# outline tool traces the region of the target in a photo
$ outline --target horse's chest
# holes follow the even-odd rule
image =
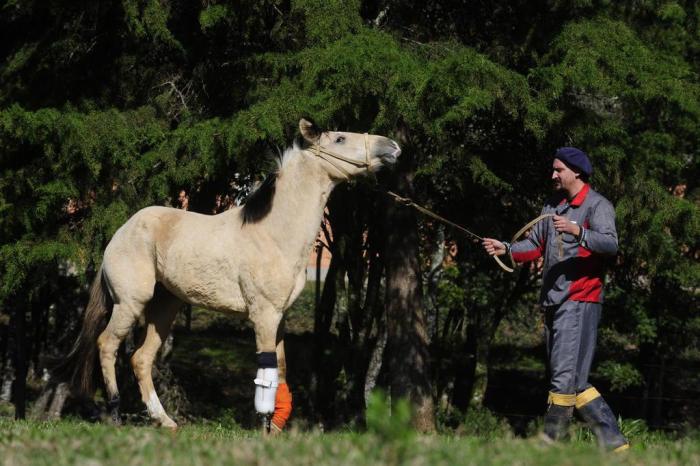
[[[282,310],[289,306],[292,300],[296,298],[303,287],[304,279],[300,288],[299,284],[300,280],[294,272],[287,267],[278,264],[264,267],[248,266],[241,269],[239,276],[240,288],[246,303],[255,303],[269,305],[277,309]]]

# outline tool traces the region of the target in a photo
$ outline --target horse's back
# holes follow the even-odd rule
[[[107,254],[111,248],[123,253],[123,249],[144,248],[151,248],[157,244],[171,240],[172,232],[182,220],[186,212],[178,209],[159,206],[150,206],[140,210],[131,217],[116,231],[108,246]]]

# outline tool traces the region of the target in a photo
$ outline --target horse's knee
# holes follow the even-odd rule
[[[249,316],[254,326],[256,341],[256,345],[258,353],[276,352],[277,342],[277,336],[283,313],[273,308],[267,308],[262,311],[251,312]]]
[[[143,351],[137,350],[132,356],[130,360],[131,365],[134,372],[137,377],[140,381],[142,377],[147,376],[150,370],[150,365],[148,360]]]
[[[105,331],[97,338],[97,345],[99,352],[101,361],[106,359],[104,358],[114,358],[118,347],[118,341],[109,331]]]

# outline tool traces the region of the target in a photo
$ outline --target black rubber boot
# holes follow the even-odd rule
[[[562,440],[568,437],[570,421],[572,417],[574,406],[563,406],[550,403],[544,418],[544,436],[546,440],[553,441],[557,441]]]
[[[597,437],[598,443],[600,447],[609,451],[623,451],[630,447],[626,438],[622,434],[617,424],[617,420],[608,405],[600,395],[582,406],[577,406],[578,411]]]

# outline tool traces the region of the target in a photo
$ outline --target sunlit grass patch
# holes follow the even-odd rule
[[[402,415],[395,422],[377,418],[372,421],[367,432],[330,433],[290,431],[278,437],[263,437],[258,431],[227,427],[214,423],[186,425],[176,433],[149,427],[113,427],[108,425],[69,421],[51,423],[41,422],[16,422],[6,418],[0,419],[0,455],[4,465],[45,465],[58,466],[72,464],[109,465],[140,464],[207,465],[243,464],[330,465],[402,464],[419,465],[549,465],[556,466],[580,464],[661,465],[700,464],[700,440],[694,435],[676,440],[661,435],[633,438],[633,447],[626,455],[612,455],[598,450],[595,444],[585,439],[547,446],[536,438],[489,437],[446,435],[422,435],[407,432],[405,424],[406,417]],[[378,407],[375,414],[382,415]]]

